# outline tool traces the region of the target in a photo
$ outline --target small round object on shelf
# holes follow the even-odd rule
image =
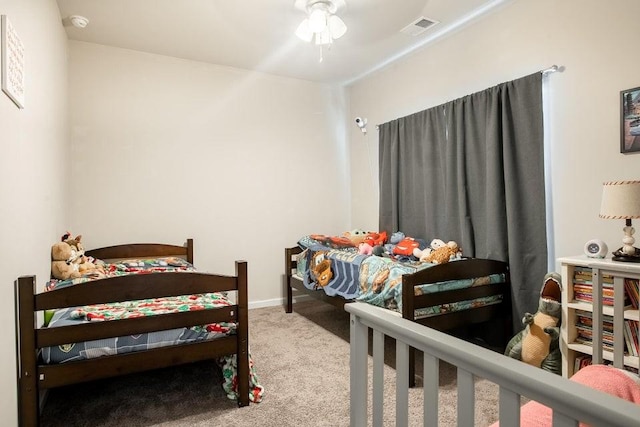
[[[607,246],[605,242],[599,239],[593,239],[586,242],[584,248],[584,252],[587,257],[594,258],[604,258],[607,254],[608,250]]]

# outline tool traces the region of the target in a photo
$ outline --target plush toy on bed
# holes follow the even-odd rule
[[[331,261],[326,256],[326,251],[319,251],[314,253],[312,257],[311,266],[310,270],[312,277],[316,283],[320,286],[326,286],[333,277],[333,274],[331,268]]]
[[[561,278],[557,273],[553,272],[545,275],[541,291],[538,310],[535,314],[525,313],[523,320],[525,328],[510,340],[505,351],[505,355],[556,374],[561,374],[561,353],[559,347],[559,330],[558,326],[561,316]]]
[[[369,233],[363,230],[359,229],[355,229],[351,231],[344,232],[342,236],[350,240],[355,247],[358,247],[358,245],[364,242],[366,237],[370,234]]]
[[[365,242],[358,244],[358,253],[362,255],[371,255],[373,252],[373,248],[369,243]]]
[[[54,244],[51,249],[51,257],[52,261],[51,266],[51,276],[56,279],[63,280],[71,279],[80,277],[81,275],[79,271],[79,265],[76,261],[78,257],[77,253],[65,240]]]
[[[84,248],[81,242],[82,236],[78,235],[75,239],[71,237],[70,232],[62,236],[61,241],[56,243],[52,246],[51,253],[52,264],[51,265],[51,273],[52,277],[60,280],[66,280],[80,277],[84,274],[100,270],[100,267],[95,264],[84,255]]]
[[[435,264],[442,264],[462,257],[462,252],[458,245],[455,241],[450,241],[446,243],[440,239],[433,239],[429,247],[423,250],[416,248],[412,254],[422,262],[427,262]]]
[[[69,233],[66,242],[75,250],[78,255],[76,261],[80,273],[85,274],[98,271],[102,271],[102,266],[95,263],[94,259],[85,255],[85,250],[84,246],[81,241],[83,235],[79,235],[72,239]]]

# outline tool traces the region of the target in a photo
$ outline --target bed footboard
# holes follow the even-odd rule
[[[499,415],[500,425],[520,425],[520,397],[524,396],[552,408],[554,425],[575,426],[579,420],[593,425],[604,426],[636,425],[640,415],[640,407],[634,404],[499,354],[392,314],[381,308],[357,302],[344,307],[351,315],[350,344],[350,426],[382,425],[385,403],[382,377],[384,358],[384,337],[389,336],[396,339],[396,426],[409,426],[408,380],[409,364],[409,348],[415,348],[424,352],[424,400],[423,413],[414,415],[423,419],[423,425],[438,425],[439,362],[444,361],[457,367],[457,426],[474,426],[475,400],[474,378],[483,378],[499,385]],[[373,329],[372,423],[368,415],[368,351],[369,329]],[[412,418],[411,426],[417,424]]]
[[[404,275],[402,279],[403,318],[443,331],[480,324],[491,324],[492,328],[485,333],[485,341],[498,351],[503,352],[507,342],[512,337],[512,315],[510,278],[508,264],[500,261],[474,258],[457,261],[434,266],[409,275]],[[416,295],[416,286],[454,280],[485,278],[494,275],[502,279],[489,285],[474,286],[467,288],[420,295]],[[421,318],[416,318],[415,314],[417,310],[432,306],[472,300],[487,297],[500,297],[499,302],[493,304]],[[415,386],[415,351],[412,347],[409,351],[410,364],[409,373],[411,387]]]

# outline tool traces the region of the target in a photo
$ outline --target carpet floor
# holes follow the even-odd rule
[[[240,408],[226,397],[221,387],[222,379],[220,371],[213,362],[203,362],[54,389],[50,391],[41,419],[43,426],[252,426],[270,427],[303,426],[349,426],[349,318],[347,313],[321,302],[305,301],[295,305],[295,312],[287,315],[281,306],[249,310],[250,349],[261,385],[266,389],[262,403]],[[456,426],[456,369],[441,361],[439,426]],[[488,426],[497,419],[498,386],[488,381],[476,379],[475,425]],[[395,425],[395,388],[394,347],[392,342],[386,344],[384,375],[385,392],[384,425]],[[411,426],[422,426],[422,387],[419,379],[418,386],[409,391],[409,421]],[[421,376],[421,358],[417,356],[416,371]]]

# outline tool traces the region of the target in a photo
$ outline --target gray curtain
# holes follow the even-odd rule
[[[410,236],[430,239],[455,240],[462,248],[465,256],[503,260],[510,263],[515,330],[520,330],[522,317],[526,311],[536,312],[542,282],[547,266],[542,96],[542,74],[535,74],[488,89],[424,111],[380,125],[380,229],[390,233],[399,230]]]

